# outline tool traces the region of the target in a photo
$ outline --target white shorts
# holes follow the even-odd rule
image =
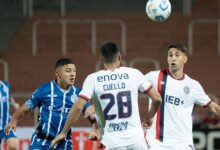
[[[134,144],[126,146],[113,148],[107,148],[104,150],[149,150],[148,147],[148,145],[146,141],[144,141]]]
[[[173,143],[172,142],[170,143],[163,143],[157,140],[154,140],[150,142],[149,145],[149,150],[195,150],[195,148],[193,144],[187,143],[175,143],[177,142]]]

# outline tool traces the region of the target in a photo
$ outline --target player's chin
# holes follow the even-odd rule
[[[73,85],[75,83],[75,79],[69,79],[68,82],[68,84]]]
[[[170,69],[173,71],[176,71],[177,69],[177,65],[170,65]]]
[[[66,83],[70,86],[74,85],[74,81],[69,81]]]

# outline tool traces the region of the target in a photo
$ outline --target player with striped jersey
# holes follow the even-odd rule
[[[30,98],[13,116],[11,122],[7,125],[6,130],[7,134],[9,130],[14,129],[15,131],[17,123],[23,118],[23,116],[37,107],[39,108],[38,122],[36,126],[35,132],[33,134],[31,139],[30,150],[43,149],[49,149],[52,140],[62,129],[66,121],[71,108],[77,101],[78,95],[81,89],[74,85],[76,74],[76,68],[72,60],[65,58],[61,58],[56,62],[55,69],[56,80],[51,81],[44,84],[39,87],[33,94]],[[67,135],[65,140],[53,147],[58,150],[65,149],[69,150],[72,149],[72,143],[71,130],[68,130]],[[87,103],[86,104],[83,110],[85,110],[91,104]]]
[[[10,105],[14,106],[15,111],[16,110],[19,108],[19,104],[15,102],[11,95],[10,91],[11,87],[9,83],[9,82],[4,81],[0,81],[0,143],[1,145],[2,139],[5,140],[5,141],[8,146],[9,150],[16,150],[17,148],[18,140],[17,142],[16,134],[12,131],[7,135],[5,134],[4,129],[5,125],[9,122],[11,117],[10,114]]]
[[[171,44],[168,48],[168,53],[167,60],[169,65],[167,69],[156,71],[152,71],[145,75],[146,79],[158,90],[162,97],[162,103],[158,111],[153,120],[153,124],[147,131],[147,138],[151,147],[150,150],[194,150],[193,138],[192,131],[192,112],[195,103],[203,107],[208,107],[220,118],[220,107],[216,103],[212,101],[204,91],[202,87],[199,82],[189,77],[183,70],[184,66],[187,61],[187,54],[188,52],[186,48],[180,44]],[[149,126],[150,124],[146,125]]]
[[[51,146],[65,138],[68,130],[71,126],[72,122],[75,122],[80,111],[87,101],[93,99],[96,114],[100,133],[101,137],[101,145],[100,149],[115,150],[113,149],[122,150],[144,150],[148,149],[143,130],[141,124],[139,113],[138,102],[138,91],[142,92],[146,92],[153,100],[151,109],[148,114],[148,118],[152,118],[160,104],[161,98],[158,92],[145,80],[144,76],[141,72],[136,69],[125,67],[120,67],[120,63],[121,59],[120,51],[116,44],[112,42],[107,42],[102,45],[100,50],[101,54],[101,60],[103,63],[105,69],[91,74],[87,76],[86,80],[84,81],[83,88],[79,95],[79,99],[76,104],[72,109],[63,131],[54,139]]]

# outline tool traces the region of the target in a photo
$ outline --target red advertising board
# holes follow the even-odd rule
[[[94,141],[88,140],[88,132],[92,129],[88,128],[73,128],[72,135],[73,145],[73,150],[97,150],[98,146],[99,143]],[[30,144],[30,140],[31,136],[34,131],[34,128],[27,127],[17,128],[17,134],[19,143],[18,147],[20,148],[17,150],[28,150],[28,148]],[[2,149],[4,150],[7,150],[7,147],[5,143],[2,145]]]

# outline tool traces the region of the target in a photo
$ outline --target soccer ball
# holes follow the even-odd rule
[[[148,0],[148,1],[146,5],[146,12],[149,18],[154,21],[156,22],[160,22],[164,21],[170,16],[171,12],[171,5],[169,0]]]

